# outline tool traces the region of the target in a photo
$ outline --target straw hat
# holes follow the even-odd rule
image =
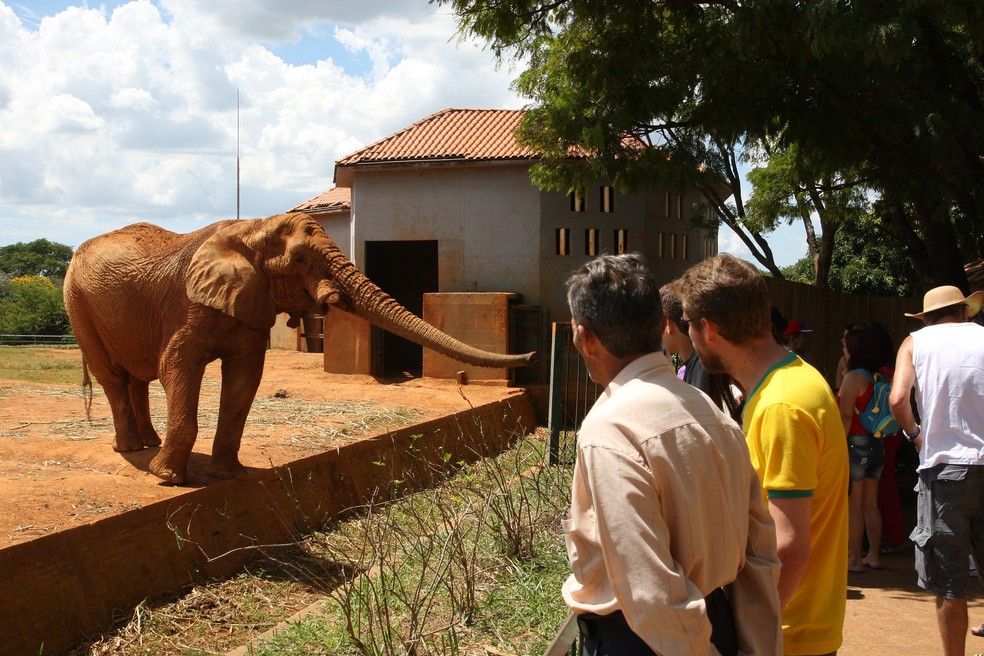
[[[924,296],[923,305],[923,311],[919,313],[903,313],[908,317],[922,319],[928,313],[946,307],[965,303],[968,309],[968,317],[973,317],[980,311],[984,300],[984,291],[977,291],[968,296],[964,297],[960,289],[954,286],[941,286],[929,290]]]

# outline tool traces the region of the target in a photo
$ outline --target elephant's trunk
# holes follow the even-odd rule
[[[385,330],[459,361],[477,366],[495,368],[525,366],[531,364],[535,352],[519,355],[494,353],[470,346],[444,333],[416,316],[387,294],[355,268],[353,264],[338,251],[328,254],[330,275],[328,279],[319,284],[317,297],[319,304],[333,305],[357,315]]]

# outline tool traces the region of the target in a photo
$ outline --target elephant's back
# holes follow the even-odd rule
[[[229,221],[222,221],[211,224],[191,233],[176,233],[149,223],[137,223],[95,237],[81,244],[73,256],[73,260],[94,260],[88,264],[96,267],[102,262],[118,265],[135,260],[145,261],[164,260],[178,256],[184,251],[194,249]]]
[[[147,348],[159,348],[166,331],[163,316],[167,309],[186,305],[183,279],[188,263],[200,244],[228,222],[217,222],[191,233],[179,234],[148,223],[138,223],[92,238],[78,247],[66,272],[64,291],[65,306],[76,333],[81,330],[104,342],[114,339],[140,339]]]

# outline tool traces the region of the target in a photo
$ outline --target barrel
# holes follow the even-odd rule
[[[305,339],[306,347],[306,351],[312,353],[324,353],[323,330],[323,315],[312,314],[302,316],[302,331],[301,336]]]

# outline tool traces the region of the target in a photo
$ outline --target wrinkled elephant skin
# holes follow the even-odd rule
[[[102,385],[111,407],[115,429],[114,450],[128,452],[162,444],[149,415],[148,382],[159,378],[167,396],[167,432],[159,453],[151,460],[150,471],[168,483],[179,484],[187,481],[187,463],[198,433],[198,402],[205,366],[221,358],[222,390],[209,474],[222,479],[245,474],[237,456],[246,419],[260,382],[270,331],[279,312],[290,313],[288,325],[296,326],[302,313],[327,313],[330,307],[352,312],[389,331],[461,361],[480,366],[510,367],[527,365],[534,354],[509,355],[486,352],[461,343],[414,316],[356,270],[314,220],[304,214],[294,213],[261,219],[217,222],[190,234],[177,234],[142,222],[86,241],[75,253],[65,278],[65,304],[82,352],[84,365]]]

